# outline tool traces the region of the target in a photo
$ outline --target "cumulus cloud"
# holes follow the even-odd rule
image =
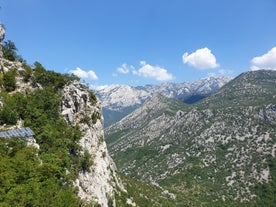
[[[74,70],[70,70],[70,74],[71,73],[79,77],[80,78],[85,78],[94,80],[98,80],[98,78],[96,74],[93,70],[85,71],[78,67]]]
[[[168,71],[164,68],[157,66],[153,66],[149,64],[148,64],[144,61],[140,61],[140,65],[141,67],[137,70],[132,70],[133,74],[136,75],[142,76],[148,78],[148,77],[151,78],[155,79],[159,81],[168,81],[173,79],[174,78],[172,74],[168,73]]]
[[[126,64],[122,64],[118,69],[117,67],[117,71],[122,74],[127,74],[132,70],[134,70],[134,67],[133,66],[129,66]]]
[[[183,63],[187,64],[195,68],[200,69],[206,69],[215,68],[219,67],[219,65],[216,61],[216,57],[212,54],[211,50],[207,48],[201,48],[190,54],[189,54],[186,52],[182,55]]]
[[[276,70],[276,47],[273,47],[272,49],[265,54],[261,55],[262,56],[255,57],[251,60],[252,66],[251,65],[251,70],[267,69]]]

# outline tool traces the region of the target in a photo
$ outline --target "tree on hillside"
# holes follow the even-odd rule
[[[13,42],[9,40],[8,41],[4,41],[3,46],[3,56],[4,58],[9,60],[12,61],[18,60],[20,59],[18,55],[17,54],[17,49],[14,42]]]
[[[4,73],[3,79],[3,83],[4,87],[8,93],[9,92],[14,91],[16,88],[16,80],[15,78],[16,74],[16,70],[14,69],[10,70],[8,72]]]

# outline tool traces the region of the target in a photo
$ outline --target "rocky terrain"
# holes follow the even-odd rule
[[[64,87],[62,93],[62,102],[60,112],[68,124],[74,127],[78,126],[82,134],[81,139],[77,142],[81,150],[78,152],[80,157],[84,157],[86,152],[88,154],[91,160],[91,164],[88,169],[79,172],[74,184],[78,189],[78,195],[84,203],[88,203],[92,202],[97,203],[102,206],[108,206],[111,202],[115,207],[115,191],[125,191],[123,186],[115,171],[116,171],[116,167],[107,150],[104,138],[103,123],[103,119],[101,107],[94,94],[83,84],[77,81],[74,81]],[[10,71],[10,68],[17,68],[16,83],[16,90],[12,91],[12,93],[25,93],[29,90],[43,90],[43,86],[39,85],[35,86],[30,82],[25,82],[20,74],[24,73],[25,69],[20,62],[15,63],[4,60],[5,65],[2,70],[6,72]],[[24,126],[24,121],[19,119],[16,125],[7,127],[1,127],[2,130],[16,128]]]
[[[237,205],[255,205],[259,202],[266,203],[265,199],[275,192],[275,181],[276,119],[276,71],[261,70],[242,74],[221,88],[218,92],[195,104],[191,105],[184,104],[160,95],[156,95],[132,113],[106,129],[106,138],[111,155],[114,159],[120,171],[132,177],[162,186],[176,194],[180,203],[193,206],[221,206],[221,201],[226,206],[230,204]],[[267,197],[261,197],[268,185],[270,190],[266,189]]]
[[[56,89],[60,94],[61,105],[59,114],[63,117],[67,124],[73,127],[77,127],[81,134],[80,138],[77,142],[79,149],[77,153],[80,159],[87,157],[87,165],[82,164],[83,169],[78,172],[73,184],[78,190],[78,195],[83,203],[93,203],[102,206],[116,206],[115,193],[121,192],[126,192],[121,182],[116,173],[116,167],[113,161],[109,156],[104,138],[103,121],[101,106],[93,92],[88,89],[85,85],[76,80],[72,80],[66,81],[64,75],[64,82],[62,87],[55,85],[55,77],[62,76],[54,73],[48,72],[37,62],[34,70],[25,63],[20,61],[12,61],[17,58],[15,50],[10,50],[10,56],[4,53],[9,59],[4,59],[1,45],[0,59],[1,57],[1,100],[5,101],[5,96],[15,96],[18,94],[28,95],[32,92],[37,93],[47,90],[49,83],[54,85],[49,87],[60,87],[60,89]],[[17,124],[8,126],[5,124],[1,126],[1,130],[13,129],[20,128],[27,124],[22,115],[18,115],[19,119],[14,121]],[[0,41],[3,41],[5,32],[4,28],[0,26]],[[33,139],[36,143],[36,136],[40,136],[38,130],[33,129],[37,132]],[[0,118],[4,119],[7,116],[2,112]],[[41,140],[38,142],[36,149],[40,149]],[[4,50],[8,50],[9,45],[6,43]],[[53,105],[52,110],[56,110]],[[1,102],[4,107],[5,103]],[[37,71],[41,71],[40,75]],[[44,82],[43,78],[47,80]]]
[[[98,87],[94,90],[102,103],[105,120],[105,126],[109,126],[110,124],[114,123],[133,111],[139,107],[147,100],[151,98],[154,94],[159,93],[167,97],[177,99],[183,101],[187,103],[193,103],[206,97],[215,92],[225,84],[230,81],[233,77],[209,77],[190,83],[189,82],[183,83],[166,83],[159,85],[150,85],[134,87],[126,85],[111,85]]]
[[[194,83],[168,84],[141,87],[113,86],[102,88],[102,100],[105,107],[112,112],[120,113],[124,110],[131,113],[121,120],[107,128],[104,137],[103,115],[100,102],[96,95],[76,77],[47,70],[37,61],[30,67],[17,52],[13,41],[1,42],[0,61],[0,130],[2,135],[11,130],[27,128],[32,132],[32,137],[0,137],[0,206],[66,206],[70,207],[81,206],[129,206],[275,206],[276,176],[276,72],[265,70],[244,73],[230,81],[231,78],[217,78],[211,77]],[[0,42],[4,39],[5,29],[0,24]]]
[[[13,42],[5,41],[2,45],[0,55],[0,130],[1,134],[0,141],[0,206],[13,206],[17,207],[26,206],[66,206],[70,207],[81,206],[100,206],[104,207],[111,206],[150,206],[157,205],[174,206],[174,201],[168,193],[164,192],[162,188],[137,181],[118,173],[115,164],[109,155],[106,144],[104,134],[102,108],[99,100],[93,92],[75,76],[48,71],[39,62],[35,62],[32,66],[28,65],[21,56],[17,55],[17,50]],[[30,133],[28,137],[22,136],[7,136],[23,129],[28,129]],[[0,40],[4,39],[4,28],[0,24]]]
[[[76,178],[75,184],[79,190],[78,194],[81,199],[89,202],[93,200],[102,206],[107,206],[112,201],[113,205],[115,205],[116,201],[111,199],[115,199],[115,191],[118,187],[121,191],[125,191],[122,184],[119,180],[116,173],[116,167],[109,155],[107,149],[106,144],[104,139],[103,122],[101,107],[95,96],[88,90],[86,86],[77,81],[75,81],[64,87],[62,100],[61,113],[68,124],[75,126],[79,126],[83,135],[79,141],[82,150],[80,152],[83,156],[85,152],[89,154],[93,160],[93,162],[87,171],[80,171],[77,180]]]

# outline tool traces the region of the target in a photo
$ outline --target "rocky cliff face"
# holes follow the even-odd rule
[[[65,87],[63,93],[61,111],[62,114],[67,123],[75,126],[79,125],[82,132],[82,137],[79,143],[82,148],[81,155],[82,157],[87,151],[91,156],[91,165],[87,171],[83,171],[79,173],[77,180],[75,180],[75,185],[80,188],[78,194],[82,200],[89,202],[93,200],[104,207],[111,203],[115,206],[114,195],[115,188],[123,188],[119,181],[115,173],[116,169],[115,165],[109,155],[107,149],[104,139],[103,122],[103,118],[100,104],[92,93],[88,89],[85,85],[75,81]]]
[[[2,47],[2,41],[4,40],[5,36],[5,30],[2,24],[0,24],[0,61],[1,59],[0,64],[0,72],[2,69],[2,64],[3,66],[2,61],[3,54]]]
[[[2,42],[4,40],[5,36],[5,30],[2,24],[0,24],[0,42]],[[3,55],[2,51],[2,48],[0,48],[0,57],[1,59]]]

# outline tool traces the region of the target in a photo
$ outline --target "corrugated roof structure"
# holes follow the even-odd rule
[[[18,129],[10,130],[2,132],[0,132],[0,137],[4,138],[19,137],[31,137],[35,135],[33,131],[28,127],[24,128],[22,128]]]

